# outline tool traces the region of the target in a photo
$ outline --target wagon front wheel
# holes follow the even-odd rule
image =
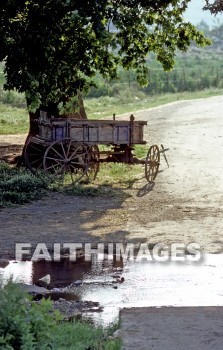
[[[43,164],[44,170],[51,179],[59,181],[65,184],[73,184],[81,180],[83,176],[87,173],[89,164],[89,154],[87,148],[84,144],[80,142],[76,142],[69,139],[63,139],[54,142],[48,147],[44,155]]]
[[[158,172],[160,163],[160,153],[159,149],[157,145],[152,145],[149,149],[147,155],[145,163],[145,176],[148,182],[150,183],[154,182]]]

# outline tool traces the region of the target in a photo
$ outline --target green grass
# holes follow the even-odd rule
[[[100,170],[96,179],[95,181],[96,185],[97,183],[101,185],[106,186],[110,185],[114,188],[131,188],[133,184],[137,179],[141,173],[142,173],[143,169],[141,165],[131,165],[120,163],[106,163],[101,165]]]
[[[105,334],[110,334],[109,329],[106,333],[102,328],[96,328],[85,323],[76,322],[72,324],[62,324],[58,327],[55,342],[56,340],[56,346],[55,350],[83,350],[87,349],[102,350],[119,350],[122,342],[118,339],[114,340],[106,339]]]
[[[27,133],[29,129],[29,123],[28,112],[24,109],[8,106],[10,105],[0,104],[0,134],[4,135],[11,134],[18,134]]]
[[[0,163],[0,208],[28,203],[41,198],[48,193],[53,192],[61,192],[73,196],[101,197],[112,198],[112,197],[124,199],[130,196],[130,194],[127,190],[132,188],[133,184],[137,181],[139,177],[144,176],[144,167],[140,165],[134,165],[132,166],[120,163],[107,163],[101,164],[100,170],[95,180],[89,183],[88,178],[85,176],[80,183],[75,184],[72,186],[55,182],[53,183],[41,173],[36,176],[32,175],[29,171],[24,168],[19,168],[14,166],[10,166],[4,163]],[[139,153],[145,153],[143,149]]]
[[[65,187],[63,186],[59,189],[70,195],[97,197],[104,197],[109,198],[113,197],[120,198],[126,198],[130,196],[127,190],[132,188],[134,183],[140,178],[144,176],[144,165],[139,164],[135,164],[131,165],[123,163],[115,163],[109,162],[107,163],[100,163],[100,167],[96,179],[89,183],[87,177],[83,178],[80,183],[76,184],[72,186]],[[146,157],[148,150],[148,145],[136,145],[134,152],[134,156],[138,158],[138,159]],[[104,151],[109,148],[106,146],[100,146],[100,149]]]
[[[111,117],[112,119],[113,114],[119,115],[126,113],[131,113],[143,109],[147,109],[167,104],[168,103],[183,100],[197,99],[201,98],[205,98],[213,96],[222,95],[223,91],[222,89],[207,89],[202,91],[188,92],[176,93],[160,94],[162,95],[149,96],[141,93],[139,98],[136,94],[131,95],[129,94],[123,96],[111,97],[106,96],[98,98],[94,98],[85,100],[85,106],[87,113],[89,119],[102,119],[106,117]]]
[[[115,97],[104,96],[99,98],[89,98],[85,100],[85,107],[89,119],[101,119],[109,117],[112,118],[113,114],[119,115],[125,113],[132,113],[138,110],[151,108],[169,103],[174,101],[204,98],[218,95],[222,95],[223,89],[208,89],[201,91],[177,93],[171,93],[152,96],[146,95],[145,93],[138,91],[132,91],[128,89],[121,93],[120,93]],[[18,134],[27,133],[29,128],[29,122],[28,113],[25,109],[13,107],[4,104],[0,104],[0,134],[4,135],[11,134]]]
[[[139,178],[144,176],[144,168],[140,165],[128,165],[120,163],[105,163],[100,165],[100,170],[95,180],[90,183],[86,182],[87,178],[83,178],[81,182],[72,186],[63,186],[59,188],[59,190],[69,195],[78,196],[99,197],[112,198],[112,197],[124,199],[131,196],[131,194],[127,192]]]

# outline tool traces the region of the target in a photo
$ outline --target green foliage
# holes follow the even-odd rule
[[[48,350],[52,349],[53,340],[53,333],[55,330],[57,315],[55,314],[51,314],[52,310],[52,305],[50,301],[44,300],[38,305],[29,302],[30,298],[14,284],[10,280],[7,285],[2,289],[0,289],[0,350]]]
[[[178,54],[176,57],[176,63],[174,69],[170,72],[166,72],[161,69],[154,56],[151,56],[147,66],[150,67],[148,75],[149,85],[143,88],[136,82],[136,76],[133,70],[126,72],[123,70],[119,69],[118,75],[118,79],[114,79],[110,81],[104,80],[99,76],[97,76],[97,83],[100,89],[91,88],[87,97],[97,97],[109,95],[110,100],[106,100],[108,104],[112,104],[112,98],[115,97],[116,103],[137,103],[137,100],[150,99],[151,95],[155,95],[169,93],[179,93],[189,91],[201,91],[205,89],[222,89],[223,87],[222,53],[216,49],[217,42],[214,41],[210,49],[203,50],[192,47],[188,53]],[[101,102],[102,110],[103,106]],[[88,105],[87,101],[86,108]]]
[[[216,15],[216,14],[221,13],[223,12],[223,5],[222,1],[218,0],[215,0],[214,2],[210,0],[205,0],[206,5],[205,5],[204,9],[207,10],[208,10],[212,13]]]
[[[26,103],[24,94],[19,94],[15,91],[4,91],[4,89],[0,95],[0,103],[23,108],[26,108]]]
[[[103,329],[99,328],[95,328],[85,323],[81,323],[77,322],[78,323],[62,325],[60,328],[58,326],[57,341],[57,345],[55,350],[84,350],[88,349],[97,350],[120,350],[120,340],[112,340],[106,339]],[[110,333],[108,330],[108,334]]]
[[[6,0],[0,2],[0,60],[5,60],[6,89],[11,90],[15,89],[25,93],[29,110],[34,111],[41,105],[52,109],[53,105],[63,107],[79,90],[83,91],[94,83],[92,77],[98,72],[104,77],[116,78],[118,66],[122,66],[126,69],[135,69],[138,82],[142,85],[147,85],[148,69],[146,62],[146,57],[149,52],[154,52],[158,61],[162,64],[164,70],[171,70],[175,62],[175,56],[176,50],[186,51],[193,41],[200,46],[208,44],[209,40],[191,24],[184,21],[183,15],[190,0],[159,1],[145,0],[141,1],[131,0],[110,1],[102,0],[80,0],[76,1],[66,0],[47,0],[43,4],[42,0],[20,0],[14,1]]]
[[[49,181],[44,176],[38,177],[34,176],[24,169],[20,169],[13,167],[11,167],[3,163],[0,163],[0,207],[15,204],[21,204],[26,203],[33,200],[41,198],[46,192],[49,185]]]
[[[0,284],[0,350],[84,350],[88,349],[101,350],[120,350],[120,340],[107,340],[103,328],[97,328],[85,323],[76,322],[74,323],[63,323],[61,315],[53,310],[53,305],[51,301],[43,299],[40,303],[32,302],[30,297],[26,294],[15,284],[9,281],[4,288]],[[105,332],[109,335],[115,329],[111,329]]]

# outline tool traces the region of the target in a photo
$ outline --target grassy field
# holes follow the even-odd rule
[[[200,98],[204,98],[217,95],[221,95],[223,91],[222,89],[208,89],[201,91],[193,92],[171,93],[153,96],[146,95],[145,93],[128,90],[124,91],[115,97],[104,96],[97,98],[89,98],[85,100],[85,107],[89,119],[100,119],[108,117],[112,118],[113,112],[117,115],[125,113],[131,113],[138,110],[151,108],[168,103],[181,100],[186,100]],[[0,134],[18,134],[27,133],[29,126],[28,113],[26,109],[14,107],[4,104],[0,104]]]
[[[125,113],[131,113],[135,111],[143,109],[147,109],[165,104],[176,101],[203,98],[219,95],[223,94],[223,89],[209,89],[201,91],[193,92],[171,93],[159,95],[151,96],[142,93],[139,95],[125,92],[125,94],[115,97],[104,96],[104,97],[88,99],[85,102],[85,106],[89,119],[100,119],[104,117],[112,117],[113,113],[117,115]]]
[[[16,134],[27,133],[28,131],[29,125],[28,112],[24,109],[8,106],[10,105],[0,104],[0,134]]]

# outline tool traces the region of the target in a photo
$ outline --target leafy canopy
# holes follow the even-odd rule
[[[5,60],[6,89],[16,89],[20,92],[25,92],[29,109],[34,111],[41,106],[47,106],[51,104],[65,104],[76,94],[78,90],[82,91],[92,84],[92,79],[97,71],[105,77],[116,78],[118,64],[127,69],[132,68],[136,69],[139,82],[144,86],[147,82],[147,69],[146,58],[149,52],[154,52],[166,71],[173,67],[176,50],[186,51],[192,40],[198,45],[202,46],[209,43],[202,33],[197,30],[191,23],[185,22],[183,15],[190,0],[140,0],[0,0],[0,61]]]
[[[206,4],[204,7],[204,10],[209,10],[211,13],[217,15],[215,14],[222,13],[223,11],[223,1],[221,0],[205,0]]]

